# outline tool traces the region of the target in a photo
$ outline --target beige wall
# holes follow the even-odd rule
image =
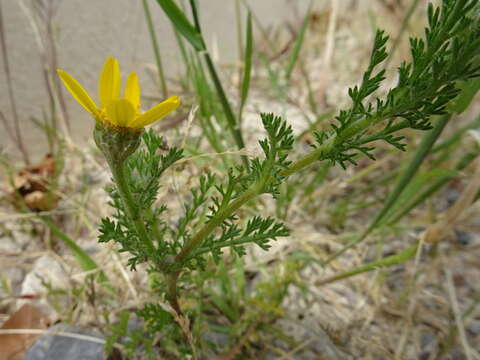
[[[99,71],[105,58],[110,55],[118,58],[124,72],[137,71],[147,94],[154,91],[153,84],[145,70],[145,64],[154,64],[154,59],[146,25],[141,0],[53,0],[57,8],[54,20],[58,44],[59,66],[81,80],[88,90],[96,94],[96,84]],[[29,119],[33,116],[40,116],[42,110],[48,106],[36,36],[29,20],[33,0],[0,0],[2,4],[5,31],[15,94],[20,118],[20,124],[30,148],[39,155],[46,147],[44,138],[34,130]],[[210,49],[216,38],[221,62],[232,62],[236,57],[235,0],[199,0],[202,21],[207,41]],[[175,77],[179,70],[180,63],[170,25],[159,7],[154,0],[149,0],[168,77]],[[309,0],[249,0],[249,4],[265,26],[281,23],[293,17],[292,3],[302,11],[308,6]],[[68,109],[72,116],[73,133],[75,140],[82,141],[88,138],[92,123],[90,119],[68,95]],[[6,90],[5,75],[2,67],[0,71],[0,109],[11,121],[11,109]],[[7,153],[13,153],[12,145],[8,143],[3,127],[0,131],[0,143]]]

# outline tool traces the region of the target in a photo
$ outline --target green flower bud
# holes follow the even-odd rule
[[[122,163],[132,154],[137,150],[140,144],[141,140],[142,129],[136,130],[129,128],[113,126],[97,122],[93,133],[95,142],[97,146],[102,152],[110,164],[115,165]]]

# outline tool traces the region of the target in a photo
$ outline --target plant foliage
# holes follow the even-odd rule
[[[389,90],[384,99],[376,97],[372,102],[369,98],[379,89],[385,77],[385,69],[378,69],[387,57],[386,46],[388,38],[383,31],[377,31],[368,67],[363,76],[361,84],[350,89],[348,93],[352,101],[351,108],[342,110],[336,118],[338,124],[332,124],[332,131],[316,132],[317,148],[328,143],[327,148],[318,159],[323,160],[327,159],[344,167],[346,163],[356,163],[354,159],[360,152],[374,160],[374,147],[366,144],[374,141],[383,140],[401,150],[405,150],[404,137],[395,134],[400,130],[407,128],[419,130],[431,130],[430,117],[446,113],[447,104],[458,95],[457,82],[480,76],[480,67],[477,62],[480,51],[480,28],[478,18],[474,11],[478,6],[477,1],[465,1],[445,0],[440,7],[436,8],[430,3],[428,7],[428,26],[425,31],[425,39],[410,38],[411,60],[403,62],[398,70],[398,81],[396,86]]]

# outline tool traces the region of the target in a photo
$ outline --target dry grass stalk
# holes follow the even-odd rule
[[[6,41],[6,36],[3,17],[2,4],[0,1],[0,47],[2,52],[2,56],[7,83],[8,95],[11,107],[13,119],[13,132],[8,130],[11,127],[6,126],[7,131],[11,137],[12,140],[22,155],[25,164],[29,165],[30,161],[29,154],[25,145],[20,127],[20,120],[18,114],[16,102],[13,90],[10,65],[9,62],[8,49]],[[5,125],[7,122],[2,114],[2,121]]]

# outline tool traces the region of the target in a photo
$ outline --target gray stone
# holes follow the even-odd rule
[[[468,324],[467,330],[474,335],[480,335],[480,320],[475,320],[477,319],[470,321],[469,326]]]
[[[432,353],[436,353],[438,348],[438,342],[435,335],[429,332],[424,332],[426,333],[421,334],[420,341],[421,351],[419,355],[420,360],[425,360],[429,359]]]
[[[470,245],[470,242],[471,244],[473,238],[473,234],[470,233],[465,231],[459,230],[454,230],[455,236],[456,234],[456,239],[459,244],[465,246]]]
[[[69,284],[68,274],[55,258],[48,255],[44,255],[35,261],[30,272],[26,274],[20,289],[20,295],[34,295],[41,296],[37,304],[45,314],[55,319],[56,314],[56,310],[49,302],[47,297],[49,290],[44,284],[44,282],[51,284],[54,289],[68,289],[70,285]],[[31,301],[27,299],[17,301],[17,307]]]
[[[206,330],[202,335],[203,339],[208,342],[212,343],[221,348],[226,347],[228,344],[229,337],[227,334],[219,332],[212,330]]]
[[[17,243],[17,242],[14,238],[8,237],[1,237],[0,240],[0,252],[7,253],[15,254],[20,253],[22,249],[21,245]]]
[[[48,334],[39,338],[29,350],[24,357],[23,360],[63,360],[67,359],[78,360],[103,360],[104,358],[103,354],[104,346],[105,345],[87,340]],[[65,332],[85,335],[85,333],[78,330],[65,324],[57,324],[48,329],[51,331]]]

